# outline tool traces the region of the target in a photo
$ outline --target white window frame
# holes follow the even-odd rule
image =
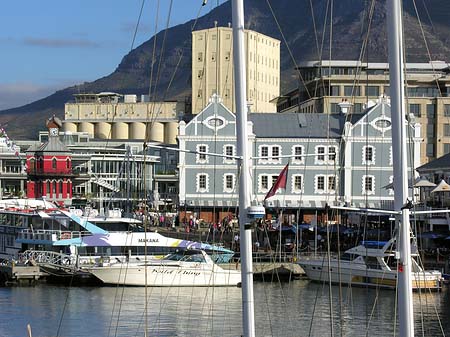
[[[263,148],[267,148],[267,158],[262,158],[258,160],[258,163],[265,164],[281,164],[282,146],[278,145],[273,145],[263,144],[258,146],[258,157],[263,157],[262,153]],[[276,158],[273,157],[274,153],[273,152],[275,148],[278,148],[278,152],[280,152],[276,155],[280,157]]]
[[[328,146],[328,156],[327,154],[328,158],[328,163],[335,163],[337,156],[338,153],[337,148],[336,146]],[[331,159],[330,156],[334,156],[334,159]],[[330,149],[333,149],[334,151],[335,152],[331,152]]]
[[[362,153],[362,164],[365,165],[375,165],[376,159],[376,149],[375,147],[371,145],[366,145],[368,146],[363,146]],[[368,149],[371,149],[372,153],[371,160],[367,160],[367,153]]]
[[[267,174],[260,174],[258,177],[258,192],[262,193],[266,192],[271,188],[269,180],[270,177],[271,179],[271,176]],[[262,185],[262,183],[263,177],[267,177],[267,188],[264,188]]]
[[[304,192],[304,178],[303,174],[293,174],[292,176],[291,185],[291,189],[292,193],[296,194],[300,194],[300,193]],[[301,180],[300,189],[297,188],[296,185],[295,181],[297,177],[300,177]]]
[[[209,163],[209,157],[207,154],[203,160],[200,156],[201,156],[200,153],[197,153],[196,156],[196,163],[204,164]],[[206,144],[197,144],[196,147],[196,151],[199,152],[208,152],[209,150],[209,146]],[[204,146],[205,147],[205,151],[200,151],[200,148]]]
[[[294,156],[292,160],[292,163],[298,164],[302,164],[305,162],[305,158],[304,153],[305,155],[305,149],[303,145],[296,145],[292,146],[292,155]],[[300,158],[295,157],[296,155],[296,149],[299,149],[297,148],[301,149],[301,153],[299,156]]]
[[[375,193],[375,176],[373,175],[363,175],[362,180],[362,194],[365,195],[374,195]],[[372,187],[372,191],[367,191],[365,187],[366,185],[366,180],[367,178],[371,178],[372,180],[372,184],[371,182]]]
[[[337,176],[333,174],[318,174],[314,176],[314,193],[317,194],[335,194],[338,184],[338,176]],[[324,184],[324,189],[319,189],[318,187],[319,177],[323,177],[324,181],[323,186]],[[335,188],[330,190],[329,186],[330,178],[334,177],[334,182]]]
[[[196,173],[196,192],[202,193],[209,192],[209,174],[205,173],[206,172]],[[206,181],[205,182],[206,188],[200,188],[200,178],[201,176],[205,176]]]
[[[314,163],[317,164],[322,165],[329,164],[333,164],[336,162],[336,158],[338,158],[338,150],[337,146],[333,145],[327,145],[329,146],[323,145],[317,145],[316,147],[315,145],[315,150]],[[330,153],[330,148],[333,148],[335,152],[334,153]],[[323,149],[324,153],[319,153],[319,149]],[[335,158],[334,160],[330,159],[330,156],[334,156]],[[323,159],[319,159],[319,156],[323,157]]]
[[[393,150],[392,146],[390,146],[389,153],[389,165],[392,166],[393,164]]]
[[[231,147],[232,151],[231,155],[234,156],[236,155],[236,149],[235,145],[231,144],[225,144],[223,147],[223,154],[226,155],[230,155],[228,154],[227,153],[227,147]],[[234,158],[230,158],[224,157],[223,159],[223,163],[230,164],[236,163],[236,161]]]
[[[230,173],[226,173],[223,177],[223,191],[226,193],[230,193],[235,191],[236,178],[235,174]],[[227,185],[227,178],[230,177],[231,177],[231,188],[228,188]]]

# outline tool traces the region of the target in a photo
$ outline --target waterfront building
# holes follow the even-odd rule
[[[233,39],[231,27],[218,27],[217,22],[215,27],[192,32],[192,110],[194,114],[199,113],[208,103],[209,97],[213,94],[218,94],[222,97],[224,106],[235,112],[233,54],[232,43]],[[276,106],[271,100],[279,95],[280,91],[280,41],[260,33],[250,30],[245,30],[245,54],[247,91],[246,96],[253,112],[276,112]]]
[[[130,139],[151,141],[169,144],[175,144],[179,117],[190,112],[190,103],[173,101],[159,102],[150,102],[147,95],[141,95],[139,99],[136,95],[125,95],[109,92],[103,92],[96,94],[74,94],[75,101],[65,103],[65,113],[62,130],[70,132],[85,132],[92,138],[126,140]]]
[[[300,63],[298,67],[299,79],[299,87],[277,98],[277,112],[292,112],[309,113],[313,112],[326,113],[340,113],[339,103],[345,100],[353,104],[351,109],[352,113],[361,113],[370,101],[376,100],[381,96],[389,96],[389,71],[387,63],[370,63],[354,61],[331,60],[333,61],[313,61]],[[447,62],[437,61],[426,63],[406,63],[407,99],[407,106],[409,113],[414,115],[416,122],[422,125],[421,135],[422,139],[420,163],[425,163],[450,152],[450,66]]]
[[[304,219],[327,205],[343,205],[392,209],[393,190],[385,187],[392,182],[394,157],[392,158],[390,109],[388,99],[379,99],[374,105],[359,114],[288,113],[280,114],[256,113],[249,114],[249,152],[254,159],[250,168],[253,179],[252,192],[252,203],[262,203],[266,194],[288,161],[285,155],[290,155],[287,188],[266,201],[266,207],[282,209],[292,213],[301,212]],[[230,212],[236,213],[238,204],[238,175],[236,159],[213,156],[206,153],[215,153],[232,156],[236,154],[236,119],[234,114],[224,106],[220,97],[214,94],[204,110],[187,123],[181,121],[178,139],[180,148],[179,173],[180,188],[179,197],[181,210],[194,213],[206,221],[219,221]],[[420,143],[420,124],[410,125],[412,151],[409,166],[418,163]],[[343,105],[343,111],[348,112]]]
[[[30,147],[26,152],[27,191],[27,198],[40,198],[45,197],[50,201],[62,205],[71,205],[72,201],[72,152],[59,140],[59,132],[63,122],[58,118],[54,116],[48,120],[46,124],[49,136],[47,142]]]

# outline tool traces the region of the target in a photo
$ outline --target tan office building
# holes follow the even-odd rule
[[[232,37],[232,28],[226,27],[216,27],[192,32],[192,112],[195,114],[199,112],[207,105],[212,94],[217,93],[222,97],[224,105],[231,111],[235,111],[234,96],[234,86]],[[254,31],[246,30],[245,36],[246,79],[247,83],[247,98],[252,112],[276,112],[276,104],[269,102],[280,95],[280,41]]]
[[[385,63],[368,63],[356,61],[313,61],[301,63],[298,68],[301,77],[299,88],[279,97],[277,101],[277,112],[300,112],[341,113],[339,104],[344,100],[352,103],[351,112],[358,113],[363,111],[369,101],[376,101],[379,96],[384,95],[389,96],[389,65]],[[447,153],[450,153],[450,64],[440,61],[435,61],[428,63],[406,63],[407,77],[407,110],[415,116],[415,121],[421,124],[421,133],[422,141],[420,162],[424,164]]]

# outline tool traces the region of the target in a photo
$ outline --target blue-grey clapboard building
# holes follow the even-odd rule
[[[281,113],[250,113],[248,119],[248,145],[251,156],[255,157],[250,168],[252,180],[252,203],[260,204],[283,168],[289,161],[289,169],[286,189],[278,191],[276,195],[266,201],[266,206],[282,208],[294,212],[300,210],[301,214],[310,214],[324,208],[325,204],[392,208],[393,190],[388,188],[392,180],[394,159],[392,155],[390,107],[387,99],[382,98],[361,114]],[[238,203],[238,171],[235,159],[188,152],[184,151],[205,152],[232,156],[236,154],[236,116],[222,104],[220,96],[213,96],[206,108],[188,123],[180,122],[178,141],[180,150],[179,171],[179,197],[181,210],[196,212],[199,217],[212,220],[215,213],[218,221],[225,211],[236,212]],[[410,166],[419,164],[420,125],[411,122],[408,130],[410,146]]]

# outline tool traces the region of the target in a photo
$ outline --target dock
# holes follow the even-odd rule
[[[12,265],[0,265],[0,285],[3,286],[10,285],[31,286],[35,285],[41,279],[48,275],[40,270],[39,266],[35,265],[27,266],[10,264]]]

